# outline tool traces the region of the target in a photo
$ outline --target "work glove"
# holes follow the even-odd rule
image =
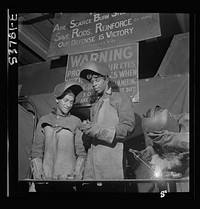
[[[92,137],[96,137],[98,135],[101,128],[97,123],[92,123],[94,124],[88,124],[85,129],[84,132],[86,134]]]
[[[86,134],[92,137],[95,137],[99,132],[101,128],[99,125],[100,124],[90,122],[87,120],[88,121],[84,121],[81,125],[80,123],[79,129],[85,133]]]
[[[78,125],[79,129],[82,131],[84,131],[91,127],[92,123],[88,120],[84,120],[83,122]]]
[[[110,143],[112,143],[113,140],[115,135],[115,128],[113,127],[108,127],[110,128],[103,127],[97,123],[92,123],[87,120],[88,121],[85,121],[79,126],[80,130],[84,132],[86,134],[92,137],[95,137],[100,140],[106,141]]]
[[[81,157],[78,157],[76,161],[74,172],[74,179],[79,180],[81,180],[83,176],[83,172],[85,167],[85,158]]]
[[[40,180],[44,180],[46,179],[45,174],[43,168],[42,159],[40,158],[36,158],[38,157],[35,158],[30,161],[31,169],[33,176],[34,179]]]
[[[112,127],[108,128],[104,128],[102,127],[99,131],[97,135],[96,136],[98,139],[103,140],[107,142],[112,143],[113,140],[115,136],[115,129],[114,127],[110,128]]]
[[[152,157],[155,153],[155,152],[152,146],[147,146],[146,148],[140,151],[131,149],[128,150],[133,153],[135,158],[136,159],[140,158],[139,157],[144,160],[150,161]]]

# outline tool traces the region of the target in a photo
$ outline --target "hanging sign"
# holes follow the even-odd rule
[[[139,102],[138,67],[138,43],[133,43],[133,44],[117,46],[116,47],[106,48],[101,50],[72,54],[68,56],[67,68],[66,69],[65,80],[75,80],[83,84],[84,90],[81,95],[80,104],[90,104],[91,102],[92,88],[91,84],[84,81],[80,79],[80,68],[83,63],[92,60],[96,60],[107,63],[110,69],[111,73],[111,78],[114,83],[118,85],[120,91],[123,92],[130,93],[133,102]]]
[[[153,38],[161,35],[159,21],[159,13],[65,13],[54,19],[56,20],[53,29],[48,53],[48,57],[60,56],[68,54],[102,49],[106,47],[110,47],[120,45],[136,42],[147,39]]]

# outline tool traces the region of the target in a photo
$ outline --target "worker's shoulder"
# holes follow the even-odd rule
[[[40,123],[41,122],[48,121],[52,118],[51,113],[44,115],[39,118]]]
[[[130,100],[130,96],[126,93],[124,92],[114,92],[111,94],[113,95],[111,96],[117,100],[122,101],[126,100]]]
[[[75,121],[80,122],[82,120],[80,118],[72,114],[71,113],[70,118]]]
[[[49,119],[51,117],[51,113],[48,113],[48,114],[41,116],[40,119],[41,120]]]

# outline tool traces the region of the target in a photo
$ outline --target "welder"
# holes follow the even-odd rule
[[[140,156],[147,164],[152,160],[152,156],[159,156],[159,159],[165,159],[165,161],[169,159],[180,160],[179,167],[172,167],[174,161],[166,161],[170,163],[167,167],[171,167],[171,171],[166,169],[163,173],[163,178],[173,178],[175,176],[188,177],[189,173],[189,113],[185,113],[177,114],[172,113],[166,108],[162,107],[159,105],[155,105],[154,107],[150,108],[142,118],[142,126],[145,136],[146,148],[140,152]],[[141,164],[141,166],[135,171],[137,178],[150,178],[152,175],[145,176],[146,172],[148,169],[145,165]],[[140,183],[138,186],[140,192],[145,192],[156,191],[156,189],[152,187],[152,184],[147,185],[147,184]],[[186,191],[188,186],[183,183],[182,189],[178,182],[179,190]],[[159,167],[159,165],[155,165],[153,166]],[[164,173],[166,176],[164,177]]]
[[[75,101],[76,96],[83,90],[82,86],[78,82],[74,81],[68,81],[57,84],[53,93],[55,97],[56,103],[56,108],[53,108],[52,112],[46,115],[42,116],[39,120],[35,133],[34,138],[30,160],[31,167],[34,179],[43,180],[55,180],[78,179],[82,179],[86,154],[82,139],[82,133],[78,128],[81,121],[79,118],[71,114],[70,111]]]
[[[80,77],[85,81],[91,83],[94,90],[93,101],[90,114],[90,120],[84,121],[81,128],[84,133],[91,141],[91,145],[88,151],[87,159],[84,174],[84,179],[96,180],[111,179],[109,180],[118,179],[124,179],[123,156],[124,147],[123,143],[123,139],[131,134],[135,126],[135,117],[133,109],[133,104],[130,97],[123,93],[119,92],[119,89],[113,81],[109,78],[110,74],[110,69],[106,63],[97,61],[84,62],[81,68]]]

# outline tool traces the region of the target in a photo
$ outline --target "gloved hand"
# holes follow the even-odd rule
[[[97,135],[97,138],[103,140],[106,138],[109,132],[107,129],[100,129],[100,130]]]
[[[114,127],[104,128],[102,127],[98,133],[96,137],[101,140],[111,143],[112,143],[115,136],[115,129]]]
[[[33,178],[39,180],[44,180],[46,179],[45,174],[43,168],[42,159],[40,158],[36,158],[32,159],[30,163],[31,167],[31,170],[33,174]]]
[[[79,124],[79,128],[81,131],[85,131],[87,129],[91,127],[91,122],[88,120],[84,120],[83,122]]]
[[[94,123],[87,126],[89,127],[83,131],[85,132],[83,133],[87,134],[92,137],[96,137],[98,135],[101,128],[99,125],[100,124]]]
[[[83,173],[85,165],[85,158],[81,157],[78,157],[76,161],[76,163],[74,171],[74,178],[77,180],[81,180],[83,176]]]
[[[96,123],[92,123],[88,121],[88,122],[83,123],[79,126],[80,130],[84,132],[86,134],[92,137],[95,137],[99,132],[101,128],[99,124]]]
[[[93,123],[87,120],[88,121],[85,121],[79,126],[80,130],[84,132],[86,134],[92,137],[95,137],[101,140],[108,141],[106,142],[112,143],[113,140],[115,135],[115,128],[110,127],[108,128],[104,127],[104,128],[100,125],[97,123]]]

